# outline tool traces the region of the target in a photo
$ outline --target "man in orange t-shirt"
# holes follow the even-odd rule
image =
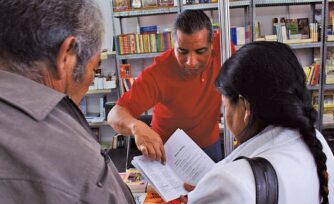
[[[167,51],[161,55],[155,58],[153,64],[146,68],[135,81],[130,91],[125,93],[118,101],[116,106],[112,109],[108,116],[108,123],[119,133],[125,135],[133,135],[135,139],[137,147],[145,155],[155,160],[165,161],[165,155],[163,144],[177,128],[182,129],[216,162],[223,158],[222,154],[218,123],[220,115],[221,97],[215,87],[214,83],[221,66],[220,57],[220,43],[218,34],[213,34],[210,20],[204,12],[199,10],[184,10],[178,17],[174,25],[174,48]],[[152,128],[143,122],[137,119],[142,113],[148,110],[153,107],[152,122]]]

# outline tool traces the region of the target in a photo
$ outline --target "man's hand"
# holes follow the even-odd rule
[[[132,133],[135,139],[135,144],[136,142],[137,147],[143,154],[143,155],[147,156],[153,160],[161,161],[162,164],[165,164],[166,158],[165,152],[164,150],[163,143],[160,136],[147,125],[143,122],[138,120],[132,128]]]
[[[134,136],[137,147],[143,154],[143,155],[147,156],[151,159],[161,161],[163,165],[166,161],[166,157],[162,141],[159,135],[154,131],[145,123],[133,117],[127,109],[122,107],[116,104],[109,113],[108,116],[108,124],[117,132],[121,134],[130,136],[130,134]]]

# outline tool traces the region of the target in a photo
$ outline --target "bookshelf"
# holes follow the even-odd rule
[[[314,42],[309,42],[287,43],[294,51],[301,64],[304,66],[308,66],[312,63],[317,62],[320,67],[318,83],[315,85],[309,85],[307,86],[311,96],[318,95],[316,108],[318,111],[318,120],[316,127],[325,135],[327,140],[334,146],[334,103],[329,107],[324,96],[329,91],[334,94],[334,80],[332,84],[326,84],[326,71],[328,64],[328,55],[327,50],[331,48],[332,50],[331,64],[333,67],[333,79],[334,77],[334,23],[334,19],[327,19],[328,16],[333,16],[334,12],[334,1],[310,0],[254,0],[252,1],[229,1],[229,14],[230,27],[232,28],[236,26],[241,27],[246,27],[249,22],[250,27],[248,31],[251,32],[247,37],[247,28],[245,32],[246,43],[257,40],[256,36],[257,22],[260,22],[261,26],[267,34],[273,34],[272,30],[273,27],[271,19],[274,17],[297,18],[308,18],[309,22],[314,22],[316,19],[315,14],[320,11],[320,20],[317,28],[319,37],[318,40],[311,40]],[[244,18],[240,24],[241,12],[234,12],[231,8],[239,8],[250,3],[249,7],[244,6]],[[225,149],[232,150],[232,145],[231,138],[227,138],[225,141]],[[332,38],[330,38],[327,24],[332,22]],[[333,106],[333,110],[330,116],[333,120],[328,123],[328,112]],[[225,131],[225,136],[229,137],[229,133]],[[333,2],[333,7],[329,6],[330,2]],[[233,42],[233,37],[231,31],[231,41]],[[326,41],[327,38],[332,39],[332,41]],[[243,46],[237,44],[237,48]],[[197,8],[194,6],[189,6],[192,8]],[[331,7],[332,11],[328,11]],[[239,22],[235,20],[239,18]],[[230,39],[226,39],[224,40],[229,41]]]
[[[102,51],[100,57],[101,61],[101,65],[99,71],[94,74],[94,78],[92,83],[83,99],[80,104],[80,108],[85,116],[88,122],[89,126],[93,129],[95,129],[96,134],[100,139],[99,130],[100,127],[108,127],[106,120],[106,106],[112,102],[117,100],[119,96],[118,94],[117,77],[116,72],[115,61],[116,53],[112,51]]]
[[[334,95],[334,12],[334,0],[251,0],[250,16],[252,35],[252,41],[256,40],[256,22],[259,21],[266,34],[272,34],[272,28],[273,28],[271,20],[274,17],[297,18],[308,18],[309,22],[315,22],[317,17],[319,21],[317,27],[319,37],[317,41],[313,42],[287,44],[292,48],[303,66],[307,66],[317,60],[320,65],[319,78],[317,85],[311,86],[307,86],[311,96],[318,95],[317,102],[315,106],[318,112],[318,121],[315,127],[318,129],[324,134],[331,147],[334,148],[334,99],[328,99],[328,95]],[[238,17],[233,15],[233,12],[231,12],[231,23],[233,19]],[[234,26],[232,22],[230,27]]]
[[[334,91],[334,84],[326,84],[327,49],[334,49],[334,41],[326,41],[327,37],[326,29],[329,21],[327,16],[329,4],[334,1],[322,0],[244,0],[234,1],[230,0],[227,5],[229,6],[228,12],[230,13],[228,20],[231,26],[245,27],[246,32],[250,32],[248,37],[246,43],[256,40],[256,21],[260,22],[266,34],[272,34],[271,17],[299,18],[304,17],[311,22],[315,22],[315,10],[321,10],[321,20],[318,25],[319,29],[319,40],[313,42],[299,43],[289,43],[289,46],[293,49],[303,66],[309,66],[317,59],[320,64],[319,82],[317,85],[307,86],[311,94],[316,93],[320,96],[318,101],[320,105],[317,107],[319,114],[319,121],[316,126],[321,131],[325,129],[334,129],[334,118],[332,124],[323,123],[323,119],[324,109],[323,104],[325,91]],[[184,4],[180,0],[175,2],[175,6],[138,9],[131,9],[114,12],[111,0],[110,7],[114,36],[137,32],[137,26],[158,25],[159,23],[166,24],[166,21],[172,23],[178,13],[186,9],[199,9],[206,10],[211,18],[217,20],[219,13],[221,17],[226,11],[223,7],[218,9],[219,6],[224,6],[223,0],[218,3]],[[117,86],[118,96],[124,95],[124,89],[120,75],[120,64],[130,64],[134,66],[136,75],[140,73],[142,69],[151,64],[153,58],[161,54],[161,52],[149,52],[151,53],[127,54],[120,55],[120,53],[115,53],[115,61],[118,79]],[[237,48],[243,45],[236,45]],[[169,25],[170,29],[173,26]]]
[[[323,62],[322,58],[324,54],[323,50],[324,44],[323,27],[325,5],[322,0],[254,0],[252,3],[252,11],[253,41],[260,35],[270,35],[277,34],[277,38],[279,33],[289,39],[292,37],[291,33],[284,33],[277,28],[277,25],[286,28],[288,32],[290,22],[294,22],[298,23],[300,19],[307,19],[308,36],[310,42],[306,42],[308,39],[302,40],[291,40],[277,39],[275,40],[288,44],[293,49],[302,66],[305,67],[311,66],[315,63],[319,64],[319,77],[317,80],[316,84],[311,85],[307,85],[310,95],[316,94],[322,96],[323,88],[322,78]],[[316,21],[315,14],[321,10],[321,17],[320,22]],[[320,106],[316,106],[318,111],[318,118],[322,118],[322,114],[321,105]],[[323,129],[321,120],[315,125],[319,130]],[[321,97],[318,97],[318,104],[322,103]],[[312,28],[310,23],[315,23],[319,23]],[[298,33],[299,35],[299,24],[297,24]],[[275,25],[273,19],[277,19]],[[311,33],[311,27],[315,32]],[[272,10],[274,6],[276,10]],[[299,38],[304,39],[304,36]],[[261,29],[257,30],[259,26]],[[288,43],[289,41],[293,43]]]

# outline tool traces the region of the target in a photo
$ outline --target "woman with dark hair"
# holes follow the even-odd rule
[[[225,111],[226,126],[235,137],[239,145],[230,155],[216,165],[214,169],[205,176],[188,196],[188,203],[220,203],[243,204],[250,203],[254,204],[256,199],[254,177],[248,162],[244,159],[234,161],[238,156],[252,157],[262,157],[268,160],[273,166],[277,174],[279,190],[278,204],[299,203],[303,204],[334,203],[334,159],[333,154],[321,133],[314,128],[317,114],[311,103],[310,94],[305,85],[305,75],[302,68],[293,52],[287,45],[276,42],[255,42],[246,45],[240,49],[229,59],[225,62],[216,81],[216,85],[222,94]]]

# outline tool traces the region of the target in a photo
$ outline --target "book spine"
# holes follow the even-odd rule
[[[100,111],[99,109],[100,115],[101,118],[105,118],[106,121],[105,108],[106,96],[102,96],[101,98],[100,96],[100,106],[99,107]]]
[[[237,34],[236,27],[231,27],[230,30],[231,40],[235,46],[236,44],[237,46]]]
[[[245,27],[237,27],[236,29],[237,41],[237,45],[244,45],[246,43],[245,40],[246,36],[245,35]]]

